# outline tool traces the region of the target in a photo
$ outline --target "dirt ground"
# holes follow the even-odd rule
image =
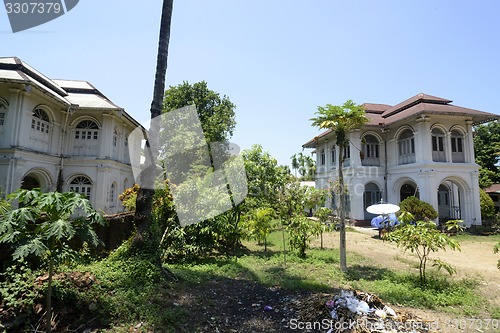
[[[192,313],[197,313],[190,322],[175,329],[180,332],[226,332],[230,333],[257,332],[322,332],[327,330],[308,330],[298,329],[293,326],[293,318],[297,318],[297,311],[312,297],[318,297],[311,293],[298,293],[264,286],[252,281],[228,279],[220,279],[192,288],[176,291],[173,301],[173,306],[181,307]],[[492,252],[495,242],[486,239],[480,242],[470,241],[462,242],[462,252],[449,251],[437,253],[439,258],[456,266],[457,272],[456,278],[470,277],[480,281],[480,290],[494,303],[500,306],[500,271],[495,267],[499,257]],[[347,237],[348,250],[373,258],[371,265],[400,270],[414,270],[418,272],[416,256],[410,253],[404,253],[393,244],[378,239],[378,232],[372,229],[356,229],[358,232],[348,232]],[[486,329],[460,329],[449,324],[460,319],[445,313],[390,305],[399,313],[410,313],[416,315],[423,321],[438,322],[439,332],[495,332],[498,330]],[[339,232],[324,236],[324,246],[331,248],[339,247]],[[312,246],[319,246],[319,241],[314,241]],[[266,309],[266,305],[272,306]]]
[[[500,258],[498,254],[493,254],[493,248],[496,242],[486,238],[479,241],[469,240],[460,242],[461,251],[441,251],[432,254],[431,258],[440,259],[453,265],[458,273],[453,278],[473,278],[480,282],[479,289],[493,305],[500,306],[500,271],[497,267],[497,263]],[[347,251],[357,253],[372,258],[371,264],[376,266],[401,270],[413,270],[418,274],[418,257],[411,252],[405,253],[393,243],[385,242],[378,238],[378,231],[370,228],[360,228],[356,227],[354,232],[347,232]],[[456,319],[446,314],[428,310],[407,309],[425,320],[438,320],[442,322],[448,322]],[[339,240],[339,233],[332,233],[324,237],[324,248],[338,248]],[[319,246],[319,241],[313,241],[312,246]],[[462,332],[460,329],[455,332]]]

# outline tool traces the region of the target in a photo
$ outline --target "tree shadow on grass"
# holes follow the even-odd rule
[[[395,273],[387,268],[382,268],[370,266],[360,265],[354,265],[350,267],[349,266],[349,270],[347,274],[347,278],[352,281],[357,281],[362,279],[364,280],[373,281],[387,279],[395,279]]]

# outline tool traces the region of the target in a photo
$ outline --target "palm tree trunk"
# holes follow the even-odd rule
[[[145,170],[142,174],[142,185],[138,193],[136,203],[135,222],[137,230],[133,240],[133,245],[144,250],[146,243],[148,249],[158,252],[159,243],[159,239],[152,227],[151,215],[154,190],[154,184],[156,172],[156,164],[158,141],[159,125],[158,121],[152,121],[149,129],[147,146],[150,147],[146,156],[146,165],[150,165],[151,170]],[[165,81],[167,66],[171,21],[173,6],[173,0],[164,0],[163,3],[159,37],[157,61],[153,95],[150,112],[152,119],[161,115],[165,88]]]
[[[342,143],[339,147],[339,159],[338,163],[339,181],[339,187],[340,195],[339,193],[340,207],[340,264],[340,268],[342,272],[347,272],[346,253],[346,225],[345,220],[346,216],[345,207],[345,190],[343,172],[344,146]]]

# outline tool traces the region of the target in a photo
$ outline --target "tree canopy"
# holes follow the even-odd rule
[[[167,112],[181,108],[190,105],[196,106],[197,110],[202,126],[204,134],[208,142],[223,142],[228,140],[232,135],[236,123],[235,118],[235,106],[226,95],[221,97],[220,94],[208,88],[207,82],[203,81],[191,84],[186,81],[176,86],[171,86],[165,92],[163,103],[163,112]]]
[[[481,188],[485,188],[491,186],[492,184],[500,182],[500,170],[497,163],[500,161],[500,123],[496,122],[491,122],[483,125],[476,126],[474,130],[474,148],[476,163],[480,165],[479,184]]]

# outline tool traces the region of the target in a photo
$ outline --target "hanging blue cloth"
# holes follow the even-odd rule
[[[371,225],[374,227],[379,229],[388,227],[388,226],[392,227],[399,224],[399,222],[397,219],[396,214],[392,213],[384,216],[380,215],[375,217],[371,220]]]

